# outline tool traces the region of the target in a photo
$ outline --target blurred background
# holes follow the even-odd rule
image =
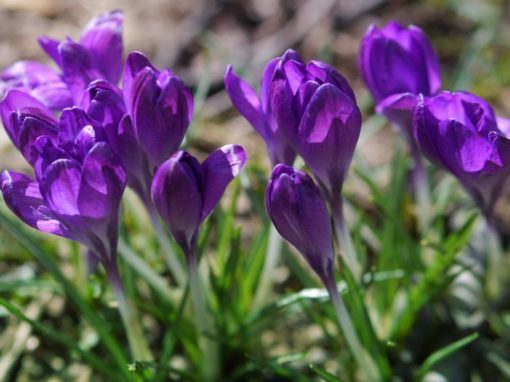
[[[414,24],[425,30],[438,53],[442,67],[443,88],[453,90],[466,89],[488,98],[500,116],[510,118],[510,2],[505,0],[393,0],[249,0],[245,1],[181,0],[88,0],[0,0],[0,71],[17,60],[33,60],[50,63],[38,44],[37,37],[44,35],[59,39],[68,36],[76,40],[89,20],[97,14],[114,9],[121,9],[125,12],[124,35],[125,53],[136,49],[144,52],[158,68],[168,67],[191,87],[195,95],[195,117],[187,137],[187,147],[196,154],[203,155],[226,143],[241,143],[247,150],[252,165],[259,166],[268,175],[269,167],[264,142],[232,106],[224,91],[223,75],[228,64],[258,89],[263,67],[270,58],[280,56],[288,47],[297,50],[306,61],[316,58],[329,62],[344,75],[353,87],[364,116],[363,132],[355,155],[374,170],[372,174],[383,187],[389,180],[388,165],[394,156],[397,134],[382,117],[374,116],[372,101],[361,79],[357,63],[360,42],[368,26],[373,23],[382,26],[391,19],[406,24]],[[8,320],[0,320],[0,349],[4,348],[8,337],[24,334],[25,344],[9,345],[9,356],[0,357],[0,382],[2,370],[10,370],[18,361],[22,351],[33,352],[33,358],[27,356],[23,362],[32,362],[27,368],[44,365],[48,360],[52,369],[62,368],[63,358],[50,358],[36,353],[40,339],[27,333],[18,333],[19,326],[1,327]],[[0,277],[2,281],[16,280],[41,267],[22,250],[9,244],[8,237],[0,233]],[[62,300],[42,293],[34,306],[27,304],[26,309],[35,317],[44,316],[58,328],[65,306]],[[4,131],[0,128],[0,169],[8,168],[20,171],[27,168],[25,162],[11,144]],[[368,212],[371,208],[370,193],[360,181],[352,176],[347,179],[346,193]],[[501,230],[510,234],[510,194],[499,202],[497,213]],[[243,234],[249,235],[260,228],[260,219],[242,215],[250,210],[242,196],[238,208],[239,218],[255,223],[243,225]],[[314,342],[314,333],[309,331],[293,347],[309,348],[308,342]],[[77,364],[77,380],[92,380]],[[67,315],[61,327],[72,327],[75,317]],[[20,371],[16,380],[30,381],[31,376]],[[276,353],[287,353],[288,347],[271,349]],[[56,246],[67,249],[68,245],[61,240]],[[288,270],[282,270],[282,283],[288,276]],[[73,274],[72,270],[63,267],[64,274]],[[0,318],[8,316],[6,312],[0,311]]]

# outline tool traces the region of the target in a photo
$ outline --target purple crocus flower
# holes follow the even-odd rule
[[[286,165],[280,164],[274,168],[266,192],[266,208],[271,219],[276,228],[283,238],[293,245],[302,255],[308,263],[326,285],[330,285],[333,276],[334,256],[332,242],[333,238],[330,217],[324,200],[319,189],[310,176],[303,172]]]
[[[62,71],[62,78],[70,90],[75,104],[79,103],[83,92],[91,81],[98,79],[104,79],[113,84],[117,84],[120,78],[122,66],[123,43],[122,39],[123,15],[122,11],[114,11],[99,15],[91,20],[84,30],[78,44],[69,38],[62,41],[55,40],[48,37],[39,38],[40,45],[59,67]]]
[[[61,70],[61,74],[46,66],[36,62],[28,61],[20,61],[8,67],[0,76],[0,95],[4,95],[10,89],[17,89],[27,92],[51,109],[59,111],[66,107],[79,104],[83,92],[91,81],[98,79],[104,79],[114,84],[118,83],[121,74],[123,46],[122,39],[123,13],[119,11],[114,11],[94,17],[86,27],[78,44],[69,38],[61,42],[47,37],[38,38],[40,45]]]
[[[87,112],[87,115],[100,123],[105,131],[108,143],[122,161],[127,174],[128,185],[134,190],[146,204],[151,205],[150,198],[150,184],[152,177],[152,172],[147,160],[145,152],[137,140],[130,118],[127,114],[123,98],[122,91],[114,85],[103,80],[96,80],[90,84],[83,96],[80,107]]]
[[[175,153],[159,167],[155,174],[151,189],[152,197],[160,215],[178,244],[183,248],[188,262],[196,262],[195,246],[200,225],[216,206],[228,185],[239,173],[245,164],[246,156],[244,149],[237,145],[227,145],[218,149],[208,156],[201,165],[196,158],[184,151],[179,151]]]
[[[506,121],[497,119],[490,105],[483,99],[471,93],[465,92],[452,92],[444,91],[436,96],[430,97],[420,96],[416,108],[414,116],[414,133],[419,146],[424,155],[433,162],[442,166],[455,175],[470,194],[489,220],[492,216],[494,205],[510,172],[510,138],[502,130],[508,133]]]
[[[256,93],[254,89],[234,72],[233,68],[229,65],[226,71],[224,79],[226,91],[234,106],[246,119],[265,141],[267,146],[270,158],[273,166],[279,163],[292,165],[296,157],[296,153],[282,130],[276,122],[270,103],[269,90],[274,71],[278,63],[278,59],[273,59],[266,65],[262,77],[260,98]]]
[[[120,202],[126,183],[126,176],[118,156],[112,151],[104,140],[103,130],[80,109],[74,108],[63,110],[59,123],[57,140],[46,135],[39,135],[31,145],[38,150],[38,157],[34,160],[35,179],[23,174],[5,170],[1,176],[1,189],[7,206],[25,223],[41,231],[65,237],[83,244],[95,253],[102,262],[110,276],[118,279],[115,258],[118,233],[118,219]],[[38,123],[44,124],[44,121],[33,121],[34,126]]]
[[[36,139],[40,136],[45,136],[56,145],[57,140],[58,122],[51,111],[39,101],[29,94],[17,89],[12,89],[7,92],[5,97],[0,103],[0,114],[4,128],[13,143],[33,167],[39,155],[35,145]]]
[[[421,29],[413,25],[406,28],[393,20],[381,29],[374,25],[370,26],[362,42],[359,60],[359,64],[362,76],[375,101],[377,112],[386,115],[390,120],[403,128],[409,139],[412,139],[412,113],[418,94],[429,96],[436,94],[441,86],[440,69],[439,60],[426,35]]]
[[[303,158],[323,187],[329,200],[338,199],[360,133],[361,123],[361,114],[357,105],[354,93],[346,80],[330,66],[322,62],[313,60],[306,65],[295,51],[288,50],[277,62],[271,81],[270,90],[271,106],[278,124],[297,151]]]
[[[177,77],[168,69],[159,72],[142,53],[133,52],[128,55],[123,76],[123,93],[127,111],[130,117],[135,136],[142,150],[148,158],[150,165],[154,168],[158,166],[180,147],[193,113],[193,96],[181,79]]]
[[[66,107],[72,106],[73,102],[71,93],[66,83],[62,80],[61,76],[52,69],[42,64],[31,61],[18,61],[7,68],[0,74],[0,97],[4,97],[9,89],[18,89],[28,93],[52,110],[61,110]]]

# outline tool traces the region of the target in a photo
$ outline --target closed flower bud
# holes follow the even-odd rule
[[[243,167],[246,160],[245,150],[240,146],[236,145],[226,145],[209,155],[201,165],[196,158],[184,151],[179,151],[175,153],[159,167],[155,174],[152,185],[152,198],[159,213],[177,242],[183,249],[187,255],[191,253],[196,243],[196,239],[199,228],[204,219],[211,213],[219,201],[227,186]]]
[[[146,154],[153,167],[158,166],[180,147],[193,113],[193,96],[181,79],[175,76],[167,69],[159,72],[144,55],[138,52],[131,52],[127,58],[123,78],[123,93],[127,111],[131,118],[132,125],[139,143]]]
[[[332,244],[332,232],[331,223],[327,208],[319,189],[310,176],[303,172],[286,165],[278,165],[274,169],[266,191],[266,207],[271,220],[282,237],[297,249],[325,284],[328,284],[332,276],[334,261],[334,256]]]

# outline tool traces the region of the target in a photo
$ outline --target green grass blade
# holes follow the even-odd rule
[[[94,355],[90,352],[83,349],[79,346],[77,341],[62,335],[62,333],[52,328],[37,321],[31,319],[24,315],[22,311],[6,300],[0,297],[0,305],[2,306],[18,319],[27,323],[35,330],[59,343],[70,350],[79,354],[94,368],[99,372],[113,381],[121,381],[124,379],[114,371],[109,365],[99,358]]]
[[[468,345],[474,341],[479,337],[479,333],[473,333],[435,352],[429,356],[419,368],[415,375],[415,380],[420,381],[434,366],[440,362],[453,354],[462,348]]]
[[[1,225],[8,233],[31,253],[44,267],[48,271],[49,271],[62,286],[64,291],[80,310],[87,321],[94,327],[118,365],[118,370],[121,370],[124,375],[129,378],[127,371],[127,360],[120,346],[117,341],[111,334],[106,323],[92,308],[73,285],[66,278],[52,259],[43,251],[38,243],[25,230],[21,229],[17,223],[13,222],[11,218],[7,216],[3,210],[0,210],[0,221]]]
[[[324,381],[329,382],[341,382],[339,378],[316,365],[312,364],[309,365],[310,370],[316,374],[324,380]]]

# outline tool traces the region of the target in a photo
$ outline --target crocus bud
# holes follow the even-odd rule
[[[167,68],[160,73],[141,52],[133,52],[128,55],[123,76],[123,92],[127,111],[130,116],[137,138],[153,167],[158,166],[180,147],[193,113],[193,98],[190,91],[185,85],[181,79],[175,76]]]
[[[269,88],[278,59],[272,59],[266,66],[263,73],[261,87],[261,96],[259,97],[251,86],[234,73],[232,66],[228,66],[224,79],[226,91],[234,106],[246,119],[265,141],[267,146],[269,155],[273,166],[279,163],[291,165],[295,161],[296,154],[290,143],[276,121],[272,111],[269,96]]]
[[[265,200],[268,213],[273,223],[281,236],[297,249],[325,284],[331,279],[334,264],[333,241],[331,223],[327,208],[319,189],[310,176],[304,172],[296,170],[289,166],[280,164],[274,168],[266,192]]]
[[[393,122],[401,126],[408,135],[412,139],[412,111],[416,103],[416,98],[420,93],[428,96],[436,94],[441,86],[440,69],[439,60],[426,35],[420,28],[412,25],[406,28],[393,21],[381,29],[371,24],[362,42],[359,60],[359,65],[362,76],[375,101],[377,112],[383,114]]]
[[[412,25],[406,28],[393,21],[381,29],[374,25],[370,26],[362,41],[359,64],[363,78],[377,103],[394,94],[405,93],[432,95],[438,91],[441,85],[439,60],[426,35],[419,27]]]
[[[444,167],[457,177],[487,217],[491,217],[496,200],[510,171],[510,140],[498,127],[498,121],[490,105],[483,99],[473,94],[466,92],[452,92],[444,91],[433,97],[420,96],[416,108],[414,118],[414,129],[415,137],[422,152],[429,160]]]
[[[296,52],[289,50],[279,59],[272,78],[270,94],[272,107],[278,124],[325,189],[328,198],[333,199],[339,196],[359,136],[361,125],[361,114],[357,105],[354,93],[346,80],[330,66],[320,61],[312,61],[305,65]]]
[[[160,214],[176,241],[188,256],[192,256],[199,228],[204,219],[210,214],[217,204],[231,180],[238,174],[245,164],[246,156],[244,149],[237,145],[226,145],[209,155],[201,165],[196,158],[184,151],[179,151],[175,153],[159,167],[155,174],[152,185],[152,198]]]
[[[86,27],[78,43],[67,37],[63,42],[46,37],[39,38],[40,45],[62,70],[62,77],[71,92],[75,104],[79,104],[83,92],[87,87],[89,83],[97,79],[103,79],[113,84],[117,84],[120,78],[122,63],[123,44],[122,39],[123,14],[120,10],[102,14],[92,19]]]
[[[58,123],[51,111],[39,101],[27,93],[16,89],[12,89],[7,92],[5,97],[0,103],[0,114],[4,128],[13,143],[20,151],[28,162],[33,166],[35,163],[38,155],[35,146],[36,139],[41,136],[46,136],[55,144],[57,140]]]
[[[23,222],[41,231],[58,235],[80,242],[94,252],[108,269],[115,267],[115,257],[118,233],[118,219],[120,202],[126,183],[126,176],[119,158],[107,145],[99,126],[91,126],[92,122],[81,109],[64,109],[59,124],[58,143],[54,144],[47,136],[41,136],[36,139],[35,146],[39,151],[39,157],[35,166],[36,180],[25,175],[10,171],[3,171],[1,178],[2,182],[1,187],[6,204]]]

